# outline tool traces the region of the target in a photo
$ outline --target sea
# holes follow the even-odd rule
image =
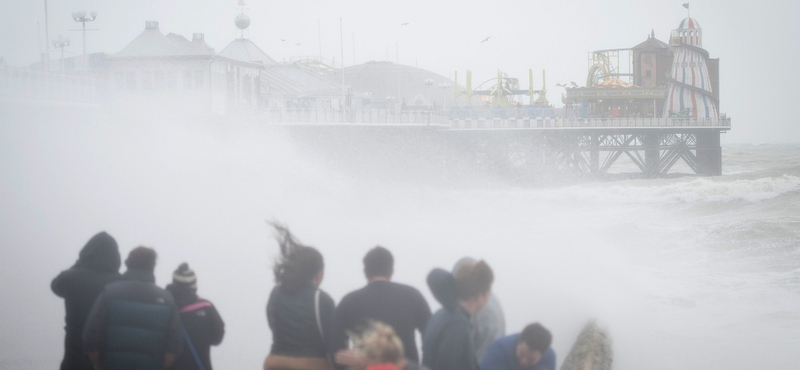
[[[165,286],[179,263],[187,261],[198,277],[198,293],[216,305],[226,324],[225,340],[211,351],[214,369],[259,369],[273,339],[264,315],[267,298],[275,283],[271,268],[279,251],[267,221],[284,222],[301,241],[319,249],[325,257],[325,277],[320,287],[338,301],[344,294],[365,285],[360,258],[376,244],[390,249],[396,258],[394,280],[420,289],[433,310],[440,308],[425,284],[425,276],[434,267],[450,268],[463,256],[486,260],[496,273],[493,291],[505,310],[508,334],[518,332],[528,323],[539,322],[552,331],[559,367],[586,321],[596,320],[613,338],[614,370],[800,369],[800,144],[722,144],[723,175],[714,177],[676,176],[659,179],[623,179],[526,186],[496,178],[459,184],[426,181],[404,166],[387,179],[380,174],[394,171],[390,165],[375,173],[333,165],[306,144],[254,123],[155,120],[144,122],[74,116],[42,118],[17,116],[0,124],[0,294],[0,369],[33,370],[58,368],[63,351],[64,303],[49,290],[50,280],[74,262],[82,245],[102,229],[116,238],[123,256],[136,245],[152,246],[159,254],[156,270],[157,284]]]

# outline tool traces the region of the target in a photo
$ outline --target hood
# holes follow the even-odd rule
[[[114,238],[105,232],[100,232],[90,239],[79,253],[79,258],[75,266],[97,271],[116,272],[120,269],[121,259],[117,243]]]
[[[456,284],[454,276],[449,272],[440,268],[436,268],[430,272],[427,278],[427,283],[436,300],[446,309],[452,311],[457,307],[458,302],[456,292]]]

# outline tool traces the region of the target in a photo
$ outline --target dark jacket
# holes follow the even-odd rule
[[[427,282],[433,294],[443,307],[432,316],[427,325],[423,338],[423,365],[433,370],[478,370],[474,341],[472,337],[473,330],[470,321],[470,316],[458,303],[456,296],[455,280],[452,274],[442,269],[434,269],[428,276]]]
[[[170,284],[165,289],[173,295],[179,311],[180,319],[205,370],[212,370],[210,355],[210,346],[220,344],[224,335],[224,323],[216,309],[211,302],[199,298],[193,289],[178,285]],[[191,349],[186,345],[182,353],[169,369],[175,370],[194,370],[199,369]]]
[[[314,301],[317,288],[309,284],[296,292],[290,293],[283,292],[280,286],[276,286],[271,292],[267,306],[267,320],[273,335],[273,341],[270,354],[297,357],[308,357],[327,358],[327,344],[330,334],[331,322],[335,305],[333,300],[327,293],[320,291],[319,302],[320,317],[325,337],[321,337],[317,324]]]
[[[388,281],[372,281],[365,287],[348,294],[341,300],[334,313],[330,353],[332,355],[339,350],[347,348],[348,340],[347,332],[360,332],[367,327],[369,320],[376,320],[392,326],[402,342],[406,357],[414,362],[419,362],[419,358],[415,338],[415,329],[422,334],[431,315],[430,308],[421,293],[413,287]]]
[[[121,262],[119,251],[116,241],[105,232],[100,232],[89,240],[79,253],[79,259],[71,268],[62,272],[52,280],[51,287],[53,292],[64,300],[66,314],[65,321],[65,348],[64,355],[60,370],[93,370],[93,366],[84,351],[81,337],[85,323],[94,302],[106,284],[120,279],[119,269]]]
[[[516,356],[516,352],[519,341],[520,334],[518,333],[503,337],[493,342],[489,348],[486,354],[482,359],[480,363],[481,370],[556,370],[556,354],[550,347],[538,362],[530,367],[526,368],[521,367]]]
[[[84,349],[88,352],[99,352],[103,370],[129,369],[146,370],[162,370],[164,353],[180,355],[183,345],[183,337],[178,312],[171,294],[156,286],[153,272],[129,269],[123,276],[123,280],[107,285],[93,306],[83,334]]]

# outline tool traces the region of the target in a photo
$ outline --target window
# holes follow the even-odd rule
[[[152,90],[152,85],[153,81],[152,74],[151,72],[143,72],[142,75],[142,89],[145,90]]]
[[[124,90],[125,86],[125,77],[123,73],[121,72],[116,72],[114,75],[114,84],[116,89],[119,90]]]
[[[128,72],[126,75],[126,80],[127,89],[130,90],[136,90],[137,86],[136,72]]]
[[[191,89],[192,87],[192,72],[190,71],[184,71],[184,83],[183,85],[184,89]]]
[[[204,75],[203,71],[195,71],[194,74],[195,83],[194,88],[199,89],[203,88],[204,82]]]
[[[167,89],[170,90],[175,90],[177,87],[177,76],[175,71],[168,71],[166,74]]]
[[[154,74],[154,82],[153,80],[154,87],[156,91],[162,91],[165,89],[166,83],[165,73],[162,71],[156,71]]]

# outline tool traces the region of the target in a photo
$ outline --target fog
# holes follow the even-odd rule
[[[87,238],[102,229],[116,237],[123,255],[139,244],[154,247],[160,254],[156,268],[157,284],[170,283],[173,269],[186,260],[198,275],[199,294],[213,301],[227,323],[224,344],[211,350],[215,368],[257,368],[268,353],[271,337],[264,312],[269,291],[274,286],[271,268],[278,251],[266,220],[284,221],[303,242],[316,246],[325,255],[326,269],[322,287],[338,301],[346,293],[363,285],[362,254],[375,245],[383,245],[395,254],[395,280],[419,288],[434,308],[438,307],[424,283],[427,272],[437,266],[449,269],[463,255],[487,260],[496,272],[495,291],[507,314],[507,332],[517,332],[527,323],[540,321],[553,331],[559,366],[583,324],[594,317],[612,333],[616,369],[743,368],[770,363],[772,369],[796,362],[796,297],[768,281],[754,280],[741,269],[768,271],[757,280],[795,270],[763,264],[757,252],[739,251],[735,258],[714,249],[716,223],[731,225],[740,215],[718,207],[752,198],[749,202],[795,193],[800,184],[797,177],[743,181],[735,190],[705,180],[638,180],[619,184],[593,184],[532,189],[505,185],[497,180],[444,184],[438,181],[402,180],[419,176],[401,167],[380,173],[346,166],[335,167],[325,160],[325,152],[294,138],[281,129],[247,122],[167,118],[127,118],[89,113],[81,119],[37,115],[25,108],[12,109],[10,123],[0,125],[0,242],[6,254],[0,263],[0,281],[4,281],[0,367],[18,369],[52,368],[58,365],[62,352],[63,302],[49,291],[49,282],[60,271],[70,267]],[[710,197],[723,202],[701,211],[689,206]],[[769,358],[737,355],[743,352],[770,353]],[[792,217],[794,205],[781,211]]]
[[[733,129],[723,136],[725,177],[713,179],[683,178],[527,187],[484,175],[447,182],[424,150],[409,149],[409,157],[375,156],[350,164],[336,160],[337,143],[308,142],[291,130],[224,116],[183,115],[134,106],[142,115],[122,115],[93,106],[52,107],[0,96],[0,242],[4,255],[0,262],[0,333],[0,369],[44,369],[59,366],[63,349],[64,302],[49,291],[50,280],[74,263],[82,246],[95,233],[105,230],[118,241],[123,256],[139,244],[157,249],[156,283],[163,288],[180,262],[188,262],[198,277],[199,294],[215,303],[227,326],[223,344],[211,350],[216,369],[259,368],[272,343],[264,308],[274,284],[271,267],[279,251],[267,222],[275,219],[287,225],[300,240],[321,250],[326,266],[322,288],[338,301],[348,292],[365,285],[360,258],[375,245],[387,246],[395,255],[395,280],[419,288],[433,308],[439,308],[424,282],[432,267],[449,268],[464,255],[486,260],[495,270],[494,292],[505,309],[508,334],[539,321],[553,332],[559,367],[584,323],[596,318],[613,336],[616,369],[794,368],[800,361],[800,314],[798,240],[800,169],[796,147],[777,147],[770,157],[749,146],[732,148],[727,143],[797,142],[800,137],[790,108],[798,98],[797,91],[772,91],[800,83],[796,67],[798,38],[796,2],[697,1],[691,15],[704,24],[704,46],[721,61],[722,111],[733,117]],[[323,26],[322,54],[339,56],[338,21],[343,17],[345,38],[355,38],[355,51],[345,42],[345,63],[390,59],[447,75],[471,69],[488,79],[500,68],[524,80],[528,68],[548,70],[548,84],[584,79],[588,50],[631,46],[641,42],[652,29],[662,41],[686,14],[678,2],[590,1],[562,2],[412,2],[389,5],[301,2],[248,4],[253,24],[248,36],[276,59],[316,53],[317,19]],[[80,8],[100,11],[96,33],[87,35],[89,52],[116,52],[140,32],[145,19],[159,20],[165,33],[204,32],[217,52],[236,36],[232,23],[236,2],[123,2],[73,1],[51,5],[51,38],[77,25],[64,16]],[[23,66],[38,60],[37,23],[41,23],[41,3],[7,2],[0,4],[0,54],[9,65]],[[415,26],[406,34],[380,27],[407,21]],[[495,43],[481,51],[474,44],[491,34]],[[303,43],[296,50],[279,41],[280,36]],[[552,87],[551,100],[559,105],[560,88]],[[76,40],[69,52],[78,54],[82,43]]]

